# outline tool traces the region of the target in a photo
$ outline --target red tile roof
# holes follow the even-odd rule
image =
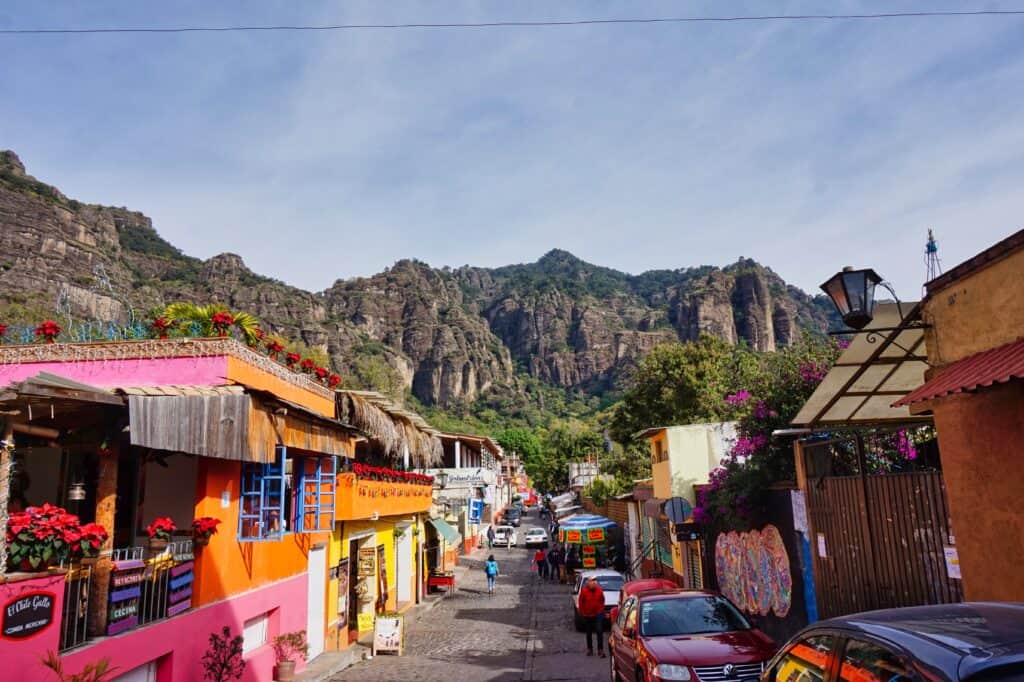
[[[1024,337],[1014,342],[967,357],[939,370],[934,377],[923,385],[894,403],[893,407],[904,406],[948,395],[990,386],[996,383],[1004,383],[1011,380],[1024,378]]]

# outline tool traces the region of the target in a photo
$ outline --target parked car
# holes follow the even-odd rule
[[[649,682],[673,680],[756,682],[777,648],[769,637],[753,627],[738,609],[722,595],[707,591],[677,589],[633,594],[612,611],[613,621],[609,641],[611,679],[616,682]]]
[[[521,520],[522,514],[517,508],[511,507],[505,511],[503,520],[508,525],[519,527],[521,524]]]
[[[513,527],[505,525],[495,527],[495,531],[494,546],[500,546],[513,547],[517,546],[517,533]]]
[[[547,547],[549,543],[549,539],[547,533],[541,528],[532,528],[526,532],[524,539],[524,543],[527,548],[534,546]]]
[[[628,597],[641,592],[671,590],[675,590],[680,587],[673,581],[661,578],[643,578],[630,581],[624,584],[619,593],[618,607],[621,606]]]
[[[625,581],[623,576],[614,570],[606,569],[591,569],[577,572],[573,585],[572,598],[574,627],[580,632],[583,628],[583,621],[578,609],[578,603],[581,589],[584,582],[592,577],[596,579],[604,594],[605,604],[606,627],[608,624],[610,612],[619,602],[619,593]]]
[[[813,680],[821,682],[857,682],[875,680],[886,682],[948,682],[966,680],[981,682],[1006,682],[1024,679],[1024,604],[992,603],[961,603],[883,610],[856,614],[819,622],[806,628],[792,638],[768,664],[761,678],[762,682],[788,682],[792,680]]]

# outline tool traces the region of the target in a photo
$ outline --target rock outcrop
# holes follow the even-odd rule
[[[267,329],[327,351],[336,367],[346,373],[365,371],[368,357],[376,370],[384,367],[423,402],[443,405],[473,400],[495,386],[514,387],[521,372],[550,384],[599,392],[620,381],[646,352],[662,342],[694,340],[706,333],[766,351],[795,342],[804,330],[823,330],[827,324],[827,306],[783,282],[774,272],[746,258],[723,268],[705,266],[632,275],[588,264],[563,251],[552,251],[535,263],[492,269],[470,267],[438,269],[407,259],[372,277],[338,281],[325,291],[314,294],[252,272],[238,255],[225,253],[203,261],[187,256],[161,238],[146,215],[125,209],[82,204],[30,176],[14,152],[0,152],[0,302],[3,315],[27,317],[62,311],[77,319],[126,321],[175,301],[218,302],[258,315]]]

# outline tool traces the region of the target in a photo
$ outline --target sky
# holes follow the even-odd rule
[[[1024,207],[1024,16],[847,21],[705,23],[516,28],[171,34],[0,35],[0,148],[15,149],[31,174],[81,201],[128,207],[148,214],[163,237],[194,257],[237,252],[254,271],[312,290],[324,290],[336,280],[377,273],[402,258],[416,258],[436,266],[493,266],[534,261],[553,247],[568,250],[584,260],[632,273],[756,259],[809,293],[844,265],[876,268],[906,301],[918,298],[923,280],[926,229],[933,228],[947,269],[1020,229]],[[902,0],[595,2],[263,1],[146,3],[5,1],[0,8],[0,28],[449,22],[956,9],[1024,9],[1024,0]]]

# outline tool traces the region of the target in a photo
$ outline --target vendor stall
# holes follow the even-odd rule
[[[576,514],[559,521],[558,541],[566,546],[567,568],[587,569],[600,568],[615,568],[621,571],[622,543],[622,532],[617,523],[603,516],[587,514]]]

